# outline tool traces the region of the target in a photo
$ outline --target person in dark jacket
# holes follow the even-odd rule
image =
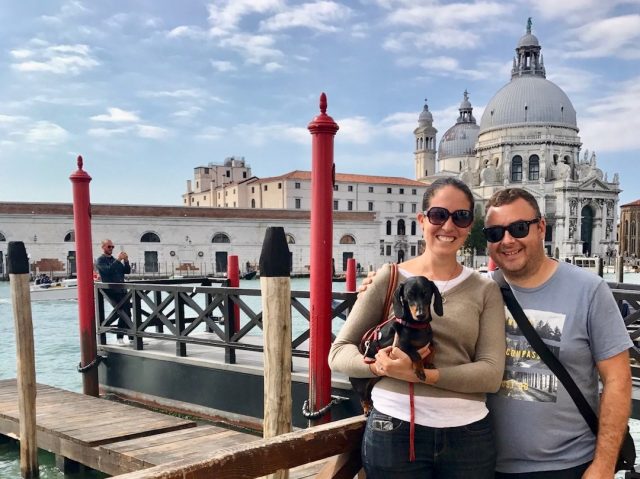
[[[114,245],[111,239],[105,239],[100,243],[103,253],[96,261],[96,268],[100,276],[101,281],[107,283],[124,283],[125,278],[125,274],[129,274],[131,270],[127,254],[123,251],[118,254],[117,258],[113,256]],[[118,304],[127,294],[126,290],[122,289],[110,289],[105,291],[106,295],[113,301],[114,306]],[[118,328],[128,328],[128,325],[120,311],[125,313],[129,318],[131,306],[128,300],[118,313]],[[117,332],[117,339],[118,344],[124,345],[123,333]]]

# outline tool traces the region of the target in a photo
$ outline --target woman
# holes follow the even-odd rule
[[[390,278],[390,268],[387,264],[379,270],[365,294],[360,296],[331,349],[329,359],[331,369],[355,377],[385,376],[373,387],[372,398],[374,408],[368,418],[362,446],[362,459],[368,479],[389,478],[418,478],[475,479],[494,478],[495,450],[491,423],[485,403],[485,394],[497,391],[502,380],[505,355],[505,323],[504,308],[499,288],[493,281],[457,263],[456,255],[467,237],[473,222],[474,203],[472,193],[462,181],[454,178],[441,178],[429,186],[423,197],[422,212],[417,215],[426,246],[423,254],[398,265],[399,281],[415,275],[422,275],[434,281],[443,296],[443,317],[433,314],[434,368],[425,370],[426,380],[421,382],[413,371],[410,358],[402,351],[390,347],[379,352],[374,363],[366,364],[358,350],[358,345],[364,333],[382,320],[381,313]],[[415,460],[409,460],[410,440],[410,419],[413,412],[415,424],[414,440]],[[409,383],[414,383],[413,411],[410,407]]]

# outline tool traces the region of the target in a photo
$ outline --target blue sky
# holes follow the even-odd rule
[[[75,169],[75,156],[82,154],[91,177],[91,199],[95,203],[178,204],[195,167],[233,155],[244,156],[255,176],[268,177],[296,169],[310,169],[310,135],[305,127],[318,111],[318,97],[323,90],[328,96],[329,112],[340,126],[334,147],[337,172],[413,177],[413,133],[424,98],[428,98],[439,138],[456,120],[463,90],[468,89],[478,122],[489,99],[508,81],[514,47],[525,30],[527,17],[533,17],[533,32],[540,40],[548,78],[566,91],[577,110],[583,149],[597,152],[598,166],[609,174],[620,173],[622,203],[640,199],[640,182],[636,179],[640,154],[640,0],[533,0],[458,2],[431,0],[324,0],[312,1],[276,0],[200,0],[62,1],[27,0],[1,3],[0,22],[0,201],[71,201],[70,175]]]

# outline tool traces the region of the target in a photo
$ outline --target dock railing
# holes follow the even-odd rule
[[[251,333],[262,329],[262,316],[261,305],[252,308],[247,302],[249,297],[260,298],[260,289],[232,288],[226,286],[226,280],[221,280],[215,285],[190,284],[178,283],[174,280],[128,283],[95,283],[96,319],[96,329],[101,346],[107,344],[107,336],[119,333],[133,337],[135,350],[143,350],[143,338],[151,338],[174,341],[176,345],[176,356],[187,356],[187,344],[194,344],[225,348],[225,362],[235,364],[235,350],[263,351],[262,344],[241,341]],[[295,336],[292,340],[292,356],[309,357],[308,351],[299,347],[309,339],[309,309],[306,303],[310,297],[310,291],[291,291],[291,307],[306,321],[303,328],[294,329]],[[337,317],[345,318],[356,299],[356,293],[333,292],[332,297],[331,320]],[[126,291],[126,295],[116,303],[108,295],[108,289]],[[233,305],[239,306],[241,317],[240,327],[237,331]],[[118,315],[122,315],[128,328],[117,328]],[[202,331],[204,326],[205,331],[212,334],[205,337],[195,335],[196,330]],[[113,310],[107,311],[106,304],[112,305]]]

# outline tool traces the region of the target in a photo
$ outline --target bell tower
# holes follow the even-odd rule
[[[418,126],[414,131],[415,141],[415,149],[414,153],[415,163],[415,178],[419,181],[424,181],[428,177],[436,173],[436,135],[437,131],[433,126],[433,117],[428,107],[426,98],[423,110],[419,115]]]

